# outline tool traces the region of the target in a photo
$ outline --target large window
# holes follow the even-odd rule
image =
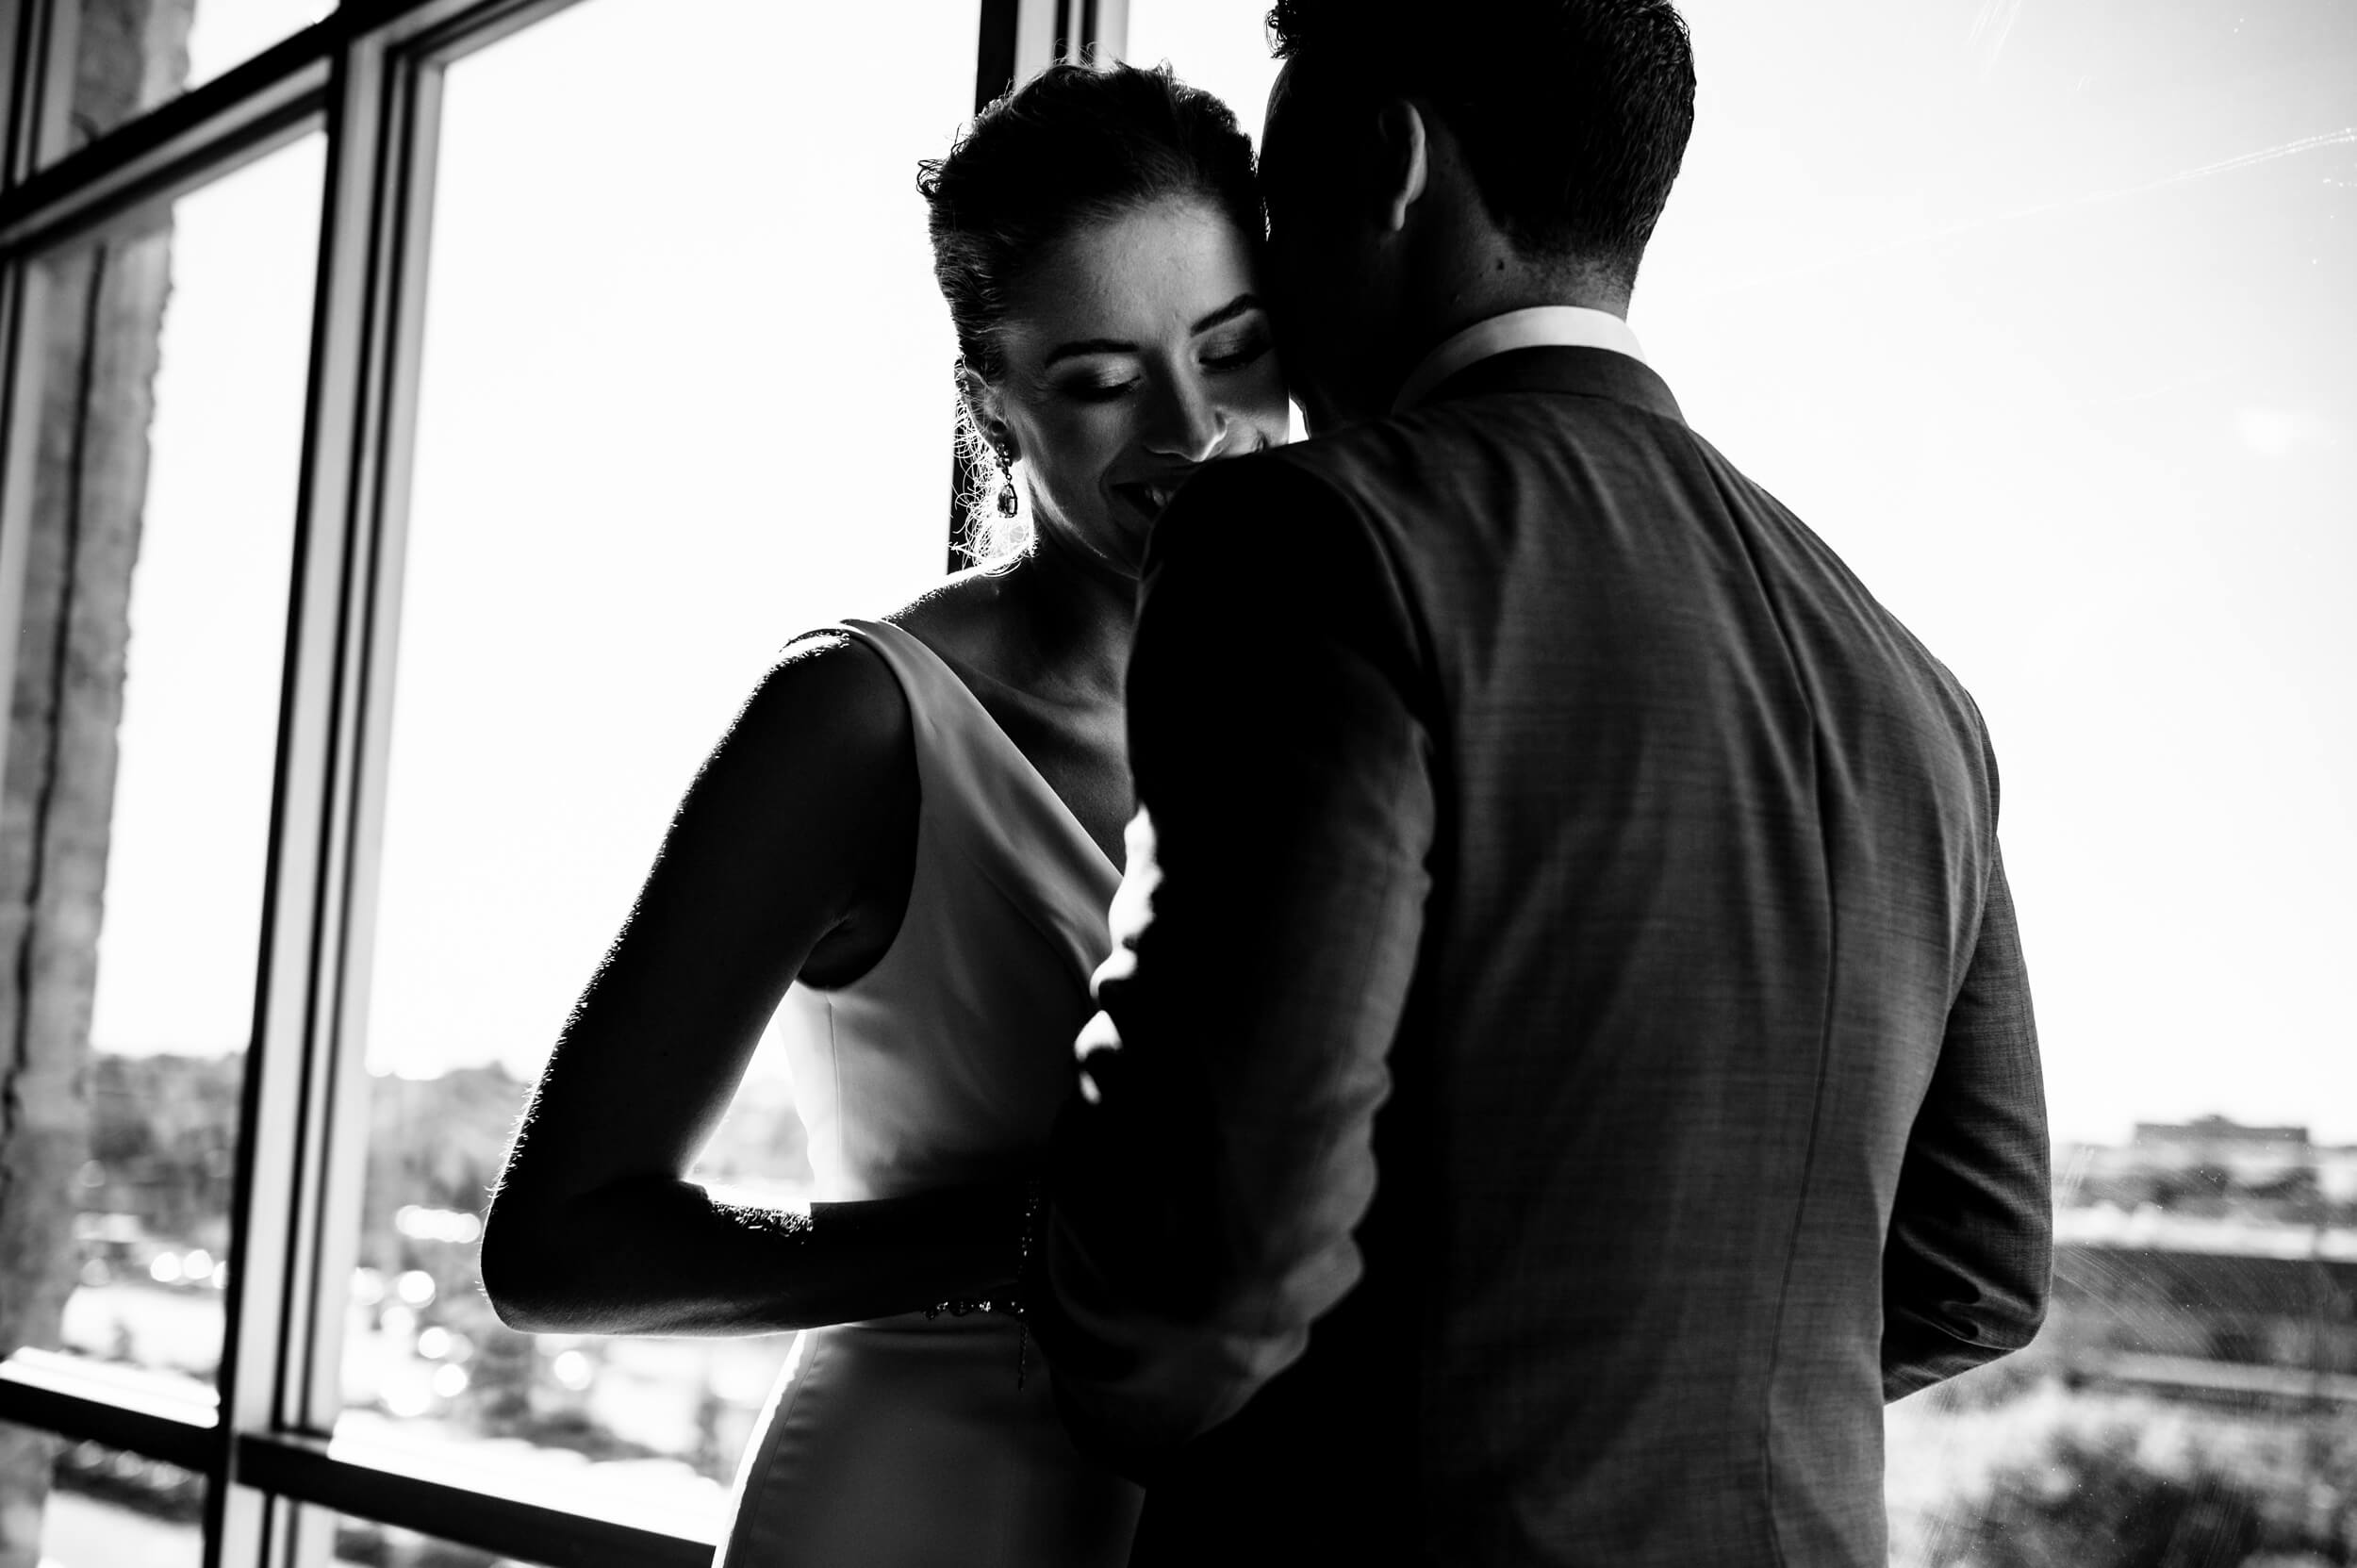
[[[711,0],[691,28],[669,25],[674,0],[596,0],[456,63],[445,80],[413,496],[407,532],[366,1056],[375,1078],[361,1263],[370,1297],[395,1280],[354,1320],[345,1348],[348,1430],[390,1424],[453,1443],[516,1437],[588,1464],[601,1488],[635,1487],[713,1516],[791,1339],[524,1339],[499,1327],[473,1284],[472,1220],[559,1025],[627,912],[684,786],[781,645],[803,629],[886,609],[940,572],[955,345],[929,266],[915,167],[946,149],[972,90],[976,4],[915,8],[893,67],[849,93],[824,91],[825,65],[862,50],[875,14]],[[808,1167],[770,1060],[706,1159],[794,1195]],[[626,70],[635,84],[632,113],[618,114],[609,83]]]
[[[1888,8],[1856,0],[1772,8],[1692,0],[1703,81],[1697,135],[1631,316],[1698,428],[1810,521],[1973,691],[1989,722],[2003,780],[2002,828],[2039,1017],[2057,1156],[2055,1308],[2033,1349],[1889,1411],[1893,1545],[1906,1562],[2345,1560],[2357,1543],[2357,1343],[2356,1066],[2339,995],[2357,915],[2340,889],[2357,879],[2357,622],[2346,606],[2356,575],[2357,311],[2357,15],[2332,6]]]
[[[0,686],[13,691],[0,826],[0,998],[18,1042],[3,1131],[0,1557],[67,1563],[672,1563],[705,1560],[730,1474],[787,1345],[514,1336],[489,1318],[474,1274],[477,1216],[531,1079],[633,897],[681,790],[778,647],[800,630],[912,598],[940,573],[952,474],[952,343],[926,258],[915,167],[1014,75],[1093,45],[1082,7],[964,0],[812,8],[749,0],[41,0],[1,10],[0,365]],[[790,1195],[807,1176],[788,1081],[765,1059],[703,1164],[713,1179]]]
[[[83,791],[71,731],[39,777],[48,787],[43,851],[59,855],[74,802],[88,801],[101,849],[91,891],[103,893],[90,1017],[90,1156],[74,1177],[79,1267],[59,1340],[75,1353],[212,1380],[220,1358],[242,1053],[252,1017],[298,461],[321,170],[315,137],[181,199],[164,224],[44,259],[57,386],[81,394],[51,401],[52,429],[70,437],[63,460],[41,465],[34,505],[62,511],[77,576],[56,579],[74,635],[121,660],[121,683],[84,682],[21,644],[17,703],[119,701],[110,812],[99,817],[97,790]],[[132,561],[122,622],[102,632],[91,615],[94,568],[121,576]],[[142,385],[115,371],[145,353],[146,397],[109,396]]]
[[[678,794],[773,650],[807,626],[882,609],[939,569],[951,470],[948,331],[927,273],[913,175],[978,102],[1061,53],[1168,60],[1258,131],[1271,80],[1259,0],[18,0],[0,9],[0,1025],[14,1032],[0,1146],[0,1556],[95,1564],[697,1563],[783,1343],[526,1338],[491,1321],[473,1275],[476,1213],[531,1078],[633,894]],[[2063,1242],[2051,1327],[2033,1349],[1888,1413],[1895,1563],[2343,1562],[2357,1547],[2357,1081],[2338,991],[2357,937],[2357,622],[2343,603],[2357,574],[2357,11],[2319,1],[1891,7],[1883,0],[1687,0],[1703,74],[1698,134],[1639,289],[1632,322],[1698,429],[1806,518],[1977,694],[2004,767],[2004,832],[2045,1036]],[[765,1054],[705,1162],[713,1177],[790,1193],[804,1176],[790,1083]]]

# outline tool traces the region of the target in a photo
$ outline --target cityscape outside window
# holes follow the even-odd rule
[[[622,922],[685,784],[779,649],[800,631],[896,607],[940,573],[955,345],[931,272],[915,174],[970,112],[977,6],[913,7],[889,72],[841,72],[875,40],[876,11],[710,0],[684,27],[671,0],[595,0],[455,63],[446,80],[368,1041],[374,1081],[370,1180],[344,1356],[345,1433],[424,1444],[490,1444],[521,1477],[591,1478],[609,1502],[627,1494],[711,1527],[791,1340],[519,1336],[496,1323],[474,1275],[477,1219],[528,1091],[573,1001]],[[766,1051],[703,1163],[709,1178],[793,1198],[806,1196],[800,1129],[774,1051]]]

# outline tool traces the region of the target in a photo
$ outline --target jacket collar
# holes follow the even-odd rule
[[[1479,359],[1512,350],[1541,346],[1608,348],[1642,361],[1646,357],[1641,343],[1624,318],[1600,309],[1562,305],[1516,308],[1493,314],[1464,326],[1435,345],[1410,372],[1393,400],[1394,413],[1415,405],[1435,387]]]
[[[1625,354],[1606,348],[1547,345],[1514,349],[1479,359],[1445,378],[1417,401],[1419,406],[1457,398],[1508,392],[1549,392],[1614,400],[1684,424],[1684,417],[1664,380],[1647,365]]]

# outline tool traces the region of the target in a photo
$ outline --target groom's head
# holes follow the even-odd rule
[[[1451,328],[1496,310],[1535,303],[1581,304],[1624,313],[1640,261],[1674,180],[1692,124],[1694,77],[1687,28],[1669,0],[1277,0],[1268,21],[1286,68],[1271,99],[1262,159],[1287,367],[1314,426],[1379,414],[1419,356]]]

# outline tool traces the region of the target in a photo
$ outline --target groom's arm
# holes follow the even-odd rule
[[[1377,1180],[1370,1138],[1422,933],[1434,801],[1415,635],[1387,566],[1362,526],[1333,495],[1283,463],[1248,460],[1206,470],[1184,488],[1155,533],[1129,678],[1132,762],[1141,807],[1113,917],[1116,949],[1096,976],[1100,1012],[1080,1041],[1081,1090],[1060,1122],[1045,1261],[1051,1289],[1040,1326],[1067,1422],[1080,1444],[1143,1479],[1162,1454],[1227,1418],[1304,1350],[1312,1323],[1349,1292],[1362,1266],[1352,1238]]]
[[[2003,862],[1992,842],[1990,873],[1973,955],[1950,1013],[1938,1062],[1908,1142],[1885,1248],[1882,1369],[1886,1400],[1895,1400],[2028,1345],[2044,1320],[2052,1265],[2051,1154],[2036,1033],[2014,909]]]

